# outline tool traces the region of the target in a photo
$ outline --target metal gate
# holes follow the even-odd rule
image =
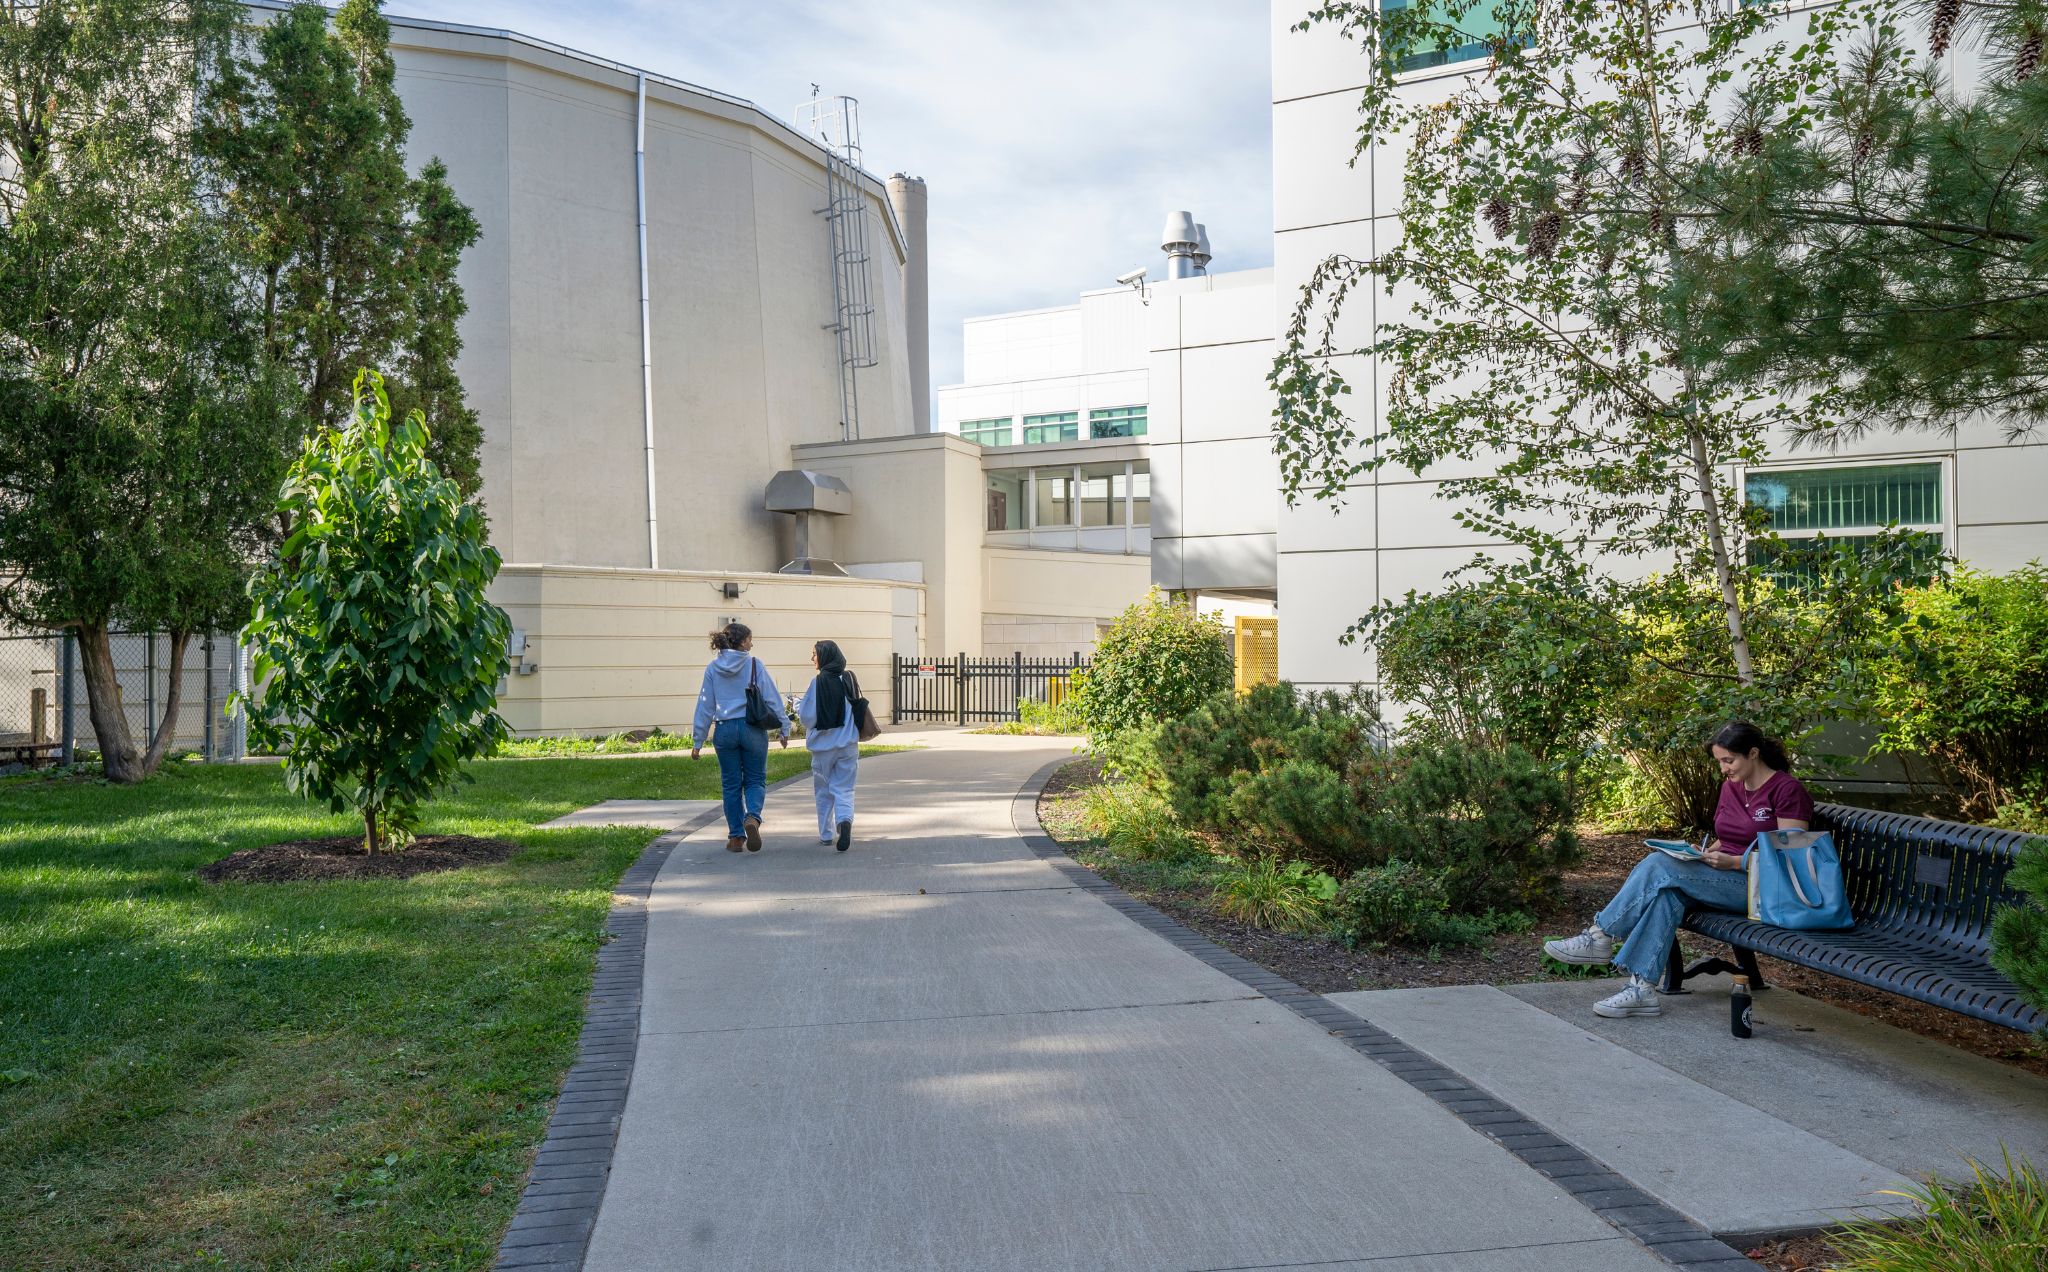
[[[1086,670],[1086,661],[1078,651],[1069,658],[1026,657],[1019,652],[1008,658],[971,658],[963,653],[949,659],[894,656],[892,723],[919,721],[965,724],[1013,721],[1020,718],[1020,704],[1027,701],[1056,702],[1063,696],[1075,671]]]

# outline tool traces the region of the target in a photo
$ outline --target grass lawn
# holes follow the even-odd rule
[[[484,1268],[514,1209],[530,1151],[542,1135],[556,1083],[572,1061],[611,886],[655,833],[641,828],[536,831],[534,824],[607,798],[715,797],[718,768],[709,752],[697,763],[682,757],[495,761],[473,766],[475,778],[432,807],[421,831],[512,839],[525,849],[502,864],[400,880],[310,884],[202,884],[193,871],[232,851],[282,840],[360,832],[360,822],[331,815],[285,792],[276,767],[168,765],[162,777],[136,788],[24,778],[0,781],[0,1144],[0,1268]],[[807,768],[805,751],[770,751],[770,780]]]

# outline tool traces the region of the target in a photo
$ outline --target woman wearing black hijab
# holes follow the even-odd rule
[[[836,844],[837,851],[846,851],[851,845],[855,785],[859,743],[859,724],[855,704],[859,699],[858,686],[836,641],[820,640],[814,646],[813,663],[818,670],[799,705],[799,716],[805,728],[818,813],[820,844]]]

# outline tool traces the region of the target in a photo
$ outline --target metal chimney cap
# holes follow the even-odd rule
[[[1186,211],[1176,211],[1169,213],[1162,235],[1161,249],[1171,252],[1178,247],[1194,247],[1198,242],[1198,230],[1191,213]]]
[[[785,470],[774,475],[768,483],[765,504],[767,510],[777,512],[819,512],[833,514],[851,513],[853,506],[852,494],[846,484],[839,478],[807,470]]]
[[[1206,225],[1198,223],[1195,228],[1196,232],[1196,246],[1194,255],[1198,266],[1206,266],[1212,258],[1209,239],[1206,230]]]

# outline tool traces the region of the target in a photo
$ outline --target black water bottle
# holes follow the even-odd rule
[[[1748,976],[1744,975],[1735,975],[1733,981],[1730,1003],[1731,1034],[1738,1038],[1752,1038],[1752,1002]]]

